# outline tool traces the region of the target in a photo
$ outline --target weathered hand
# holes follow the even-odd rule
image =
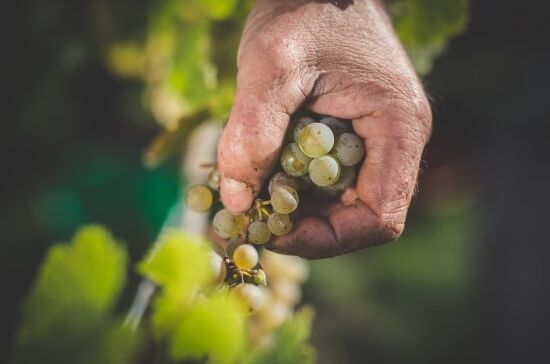
[[[298,255],[309,258],[319,258],[337,255],[395,239],[402,233],[408,207],[415,189],[421,155],[431,131],[431,110],[421,85],[403,49],[395,35],[390,20],[379,0],[322,1],[292,0],[258,0],[252,10],[242,36],[238,57],[237,92],[230,118],[219,144],[218,161],[221,174],[221,197],[226,207],[234,211],[243,211],[250,207],[255,197],[278,158],[290,117],[302,105],[314,112],[351,120],[355,133],[364,139],[367,155],[359,173],[356,186],[346,190],[339,201],[300,218],[289,235],[278,238],[267,247],[278,252]]]

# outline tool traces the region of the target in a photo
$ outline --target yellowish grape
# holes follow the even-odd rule
[[[247,244],[239,245],[235,250],[233,254],[233,261],[238,269],[248,270],[253,268],[257,265],[259,258],[258,254],[255,248],[251,245]]]
[[[242,301],[247,307],[251,312],[256,312],[260,310],[265,301],[264,295],[261,289],[253,284],[247,283],[241,283],[234,288],[235,293]]]
[[[211,188],[217,191],[219,190],[220,180],[220,176],[218,168],[215,165],[210,171],[208,175],[208,183]]]
[[[215,231],[221,238],[226,239],[230,238],[234,238],[238,236],[244,231],[246,224],[248,220],[247,216],[243,214],[234,215],[228,209],[223,209],[218,211],[214,217],[212,224]]]
[[[277,212],[273,212],[269,217],[267,221],[267,224],[271,232],[276,235],[281,236],[288,234],[292,228],[293,224],[290,220],[289,215],[285,214],[281,214]]]
[[[290,143],[283,148],[280,159],[281,165],[285,172],[293,176],[302,176],[307,174],[309,165],[311,159],[303,153],[297,143]]]
[[[248,240],[252,243],[260,245],[268,242],[271,237],[271,233],[269,229],[267,224],[261,221],[255,221],[249,225],[248,232]]]
[[[294,211],[297,207],[299,202],[299,198],[298,194],[294,188],[287,186],[282,186],[275,189],[271,195],[271,204],[274,210],[282,214],[289,214]]]
[[[213,196],[211,190],[207,187],[203,185],[193,185],[187,190],[186,197],[186,204],[188,208],[194,211],[199,212],[206,212],[211,207],[213,200]]]
[[[335,183],[338,179],[340,174],[340,167],[338,161],[333,157],[329,155],[326,155],[315,159],[310,163],[309,170],[309,176],[313,183],[319,186],[328,186]]]
[[[320,157],[330,152],[334,143],[334,137],[333,133],[329,127],[320,123],[311,123],[305,127],[299,137],[298,142],[299,146],[303,153],[309,157],[314,158]]]
[[[356,164],[363,158],[364,154],[364,148],[363,141],[356,135],[352,133],[344,133],[337,137],[331,154],[334,155],[343,166],[352,166]]]
[[[299,136],[304,128],[308,125],[315,122],[313,118],[306,116],[305,116],[298,119],[293,129],[293,140],[298,143],[298,140]]]

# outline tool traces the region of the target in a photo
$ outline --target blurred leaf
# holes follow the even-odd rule
[[[310,337],[314,312],[310,307],[305,307],[296,312],[293,317],[285,322],[274,334],[273,344],[269,348],[253,352],[248,358],[243,361],[250,364],[285,364],[289,363],[298,364],[309,364],[315,362],[315,350],[309,345],[308,341]]]
[[[391,2],[389,9],[392,14],[396,31],[401,41],[409,53],[417,70],[421,74],[427,74],[431,69],[431,65],[435,57],[439,55],[450,38],[462,32],[466,27],[468,19],[468,0],[408,0]]]
[[[99,226],[88,226],[80,229],[76,234],[71,244],[58,244],[49,249],[36,282],[30,293],[24,308],[24,317],[20,328],[17,346],[14,357],[14,363],[114,363],[129,363],[133,361],[140,334],[131,332],[121,326],[121,321],[110,319],[110,312],[118,297],[126,278],[127,259],[126,252],[116,241],[108,231]]]
[[[207,11],[208,15],[213,19],[219,20],[224,19],[231,15],[238,1],[236,0],[226,0],[222,1],[216,0],[200,0],[200,2]]]
[[[210,281],[212,273],[207,246],[203,240],[178,230],[169,230],[161,236],[159,241],[148,255],[138,266],[139,272],[155,283],[162,287],[162,293],[155,299],[154,306],[153,323],[160,331],[165,331],[177,325],[185,313],[186,306],[190,303],[192,296],[200,287]]]
[[[208,358],[210,363],[233,363],[243,348],[245,335],[244,328],[244,311],[240,303],[230,295],[226,296],[216,295],[207,299],[199,300],[188,313],[183,321],[175,330],[170,342],[170,352],[173,358],[178,359],[192,358],[197,359]]]

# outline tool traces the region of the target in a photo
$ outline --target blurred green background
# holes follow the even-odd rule
[[[312,276],[305,288],[304,299],[318,309],[312,338],[321,363],[383,363],[546,362],[550,300],[548,211],[550,176],[548,157],[550,78],[550,38],[544,9],[535,2],[492,1],[472,2],[467,32],[452,41],[424,81],[434,109],[434,131],[424,159],[418,193],[411,210],[407,230],[398,242],[334,259],[312,262]],[[157,26],[170,34],[173,26],[160,4],[178,3],[141,0],[96,1],[26,0],[11,3],[4,15],[2,122],[0,128],[2,171],[0,227],[2,232],[0,264],[3,288],[1,318],[0,362],[6,360],[11,352],[21,304],[49,244],[69,239],[80,224],[95,222],[104,224],[126,242],[132,261],[141,258],[158,231],[172,202],[178,197],[180,174],[178,160],[172,159],[151,170],[142,165],[143,150],[162,129],[143,89],[162,89],[165,81],[183,94],[197,87],[196,97],[179,106],[188,111],[208,99],[213,115],[223,115],[230,101],[230,92],[218,92],[233,87],[236,40],[249,3],[239,1],[229,18],[212,1],[196,2],[197,8],[185,7],[185,22],[194,25],[181,31],[201,29],[203,18],[213,22],[204,24],[211,39],[187,37],[195,41],[172,65],[174,70],[168,80],[121,77],[136,70],[117,67],[133,62],[139,71],[139,54],[123,47],[119,64],[113,61],[112,46],[149,36]],[[207,56],[218,66],[218,84],[209,87]],[[137,279],[134,275],[119,307],[123,311],[136,287]],[[180,70],[202,75],[200,79],[186,79]],[[204,42],[210,45],[210,54],[204,55]],[[164,126],[173,129],[167,116]]]

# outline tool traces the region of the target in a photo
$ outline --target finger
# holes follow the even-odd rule
[[[220,190],[221,198],[226,208],[236,212],[242,212],[249,208],[278,157],[290,117],[298,108],[305,98],[296,81],[288,77],[284,79],[279,75],[265,72],[265,67],[254,66],[246,69],[249,73],[243,74],[238,83],[238,89],[231,114],[220,141],[218,148],[218,164],[221,175]]]
[[[298,255],[309,258],[319,258],[342,254],[365,247],[386,242],[396,238],[403,232],[406,215],[415,187],[420,161],[421,154],[429,134],[428,122],[417,120],[413,117],[405,124],[402,112],[393,113],[375,114],[353,121],[354,128],[357,134],[364,138],[367,155],[358,176],[356,192],[358,198],[352,201],[353,193],[347,193],[341,207],[334,209],[328,218],[308,217],[297,222],[289,235],[278,238],[268,247],[278,252]]]

